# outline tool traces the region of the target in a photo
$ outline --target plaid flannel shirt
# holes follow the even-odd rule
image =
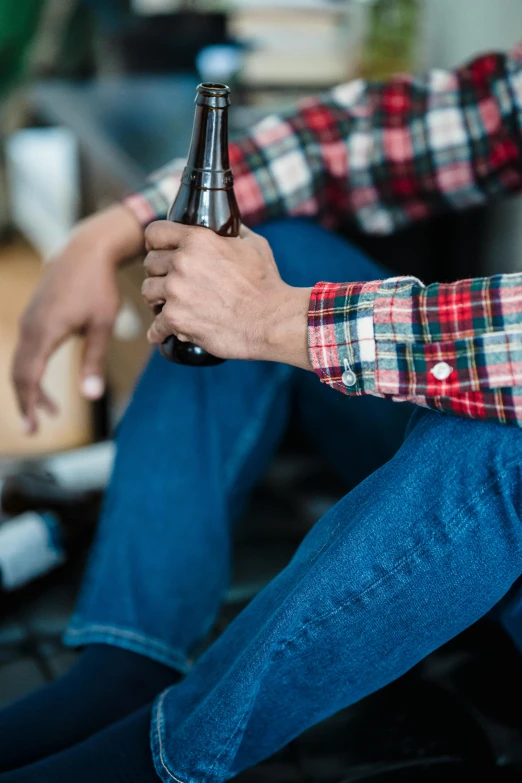
[[[433,70],[423,77],[398,76],[383,84],[357,80],[337,87],[325,95],[304,100],[292,111],[265,119],[230,149],[236,193],[244,221],[248,225],[288,215],[311,215],[333,228],[348,216],[365,232],[385,234],[449,209],[462,210],[522,189],[522,50],[522,46],[510,55],[487,54],[454,71]],[[320,380],[343,392],[358,395],[366,393],[411,402],[453,414],[522,426],[522,272],[427,286],[411,276],[363,283],[316,283],[311,295],[308,332],[311,361]],[[143,190],[125,199],[143,225],[163,217],[176,192],[183,161],[175,161],[152,177]]]

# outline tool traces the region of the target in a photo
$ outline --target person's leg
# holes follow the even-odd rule
[[[489,618],[494,622],[498,623],[502,626],[509,636],[520,654],[522,654],[522,578],[515,583],[510,591],[492,611]]]
[[[403,446],[391,460],[347,495],[316,524],[287,568],[251,602],[180,684],[166,690],[154,705],[152,716],[152,745],[156,772],[165,783],[221,783],[276,751],[305,729],[400,676],[426,655],[475,621],[499,601],[522,572],[522,433],[518,429],[416,411]],[[147,714],[99,734],[89,742],[39,764],[0,777],[0,783],[55,783],[71,779],[83,783],[95,778],[102,783],[118,783],[120,772],[105,761],[113,744],[143,773],[142,781],[152,781],[149,756],[143,757]],[[83,775],[83,765],[89,757],[89,778]]]
[[[187,667],[193,645],[206,633],[215,616],[228,581],[229,537],[230,521],[236,518],[250,489],[274,451],[286,418],[291,370],[280,366],[233,361],[214,369],[196,370],[169,365],[156,353],[139,384],[119,432],[116,463],[82,595],[66,636],[66,643],[87,648],[72,672],[51,686],[0,712],[0,734],[11,739],[0,746],[0,770],[19,766],[77,742],[143,705]],[[261,228],[272,245],[284,278],[298,285],[310,285],[325,275],[332,279],[370,279],[386,273],[340,238],[307,221],[290,219]],[[315,382],[323,397],[331,391]]]
[[[228,362],[215,368],[196,369],[174,366],[155,354],[137,389],[120,428],[116,462],[100,524],[100,529],[81,597],[64,640],[72,647],[92,643],[114,644],[186,671],[193,646],[210,627],[228,580],[228,567],[230,522],[236,519],[249,493],[276,448],[287,417],[290,389],[297,371],[280,365],[254,362]],[[290,219],[267,224],[258,230],[270,242],[283,278],[294,285],[310,285],[323,276],[331,280],[372,279],[387,272],[343,240],[306,219]],[[325,402],[334,395],[308,372],[307,378]],[[351,419],[350,406],[360,401],[346,399],[344,418]]]
[[[507,591],[522,572],[522,433],[517,429],[419,412],[400,452],[325,515],[306,538],[289,567],[260,594],[206,654],[183,683],[165,692],[155,705],[153,721],[153,749],[158,773],[165,782],[176,778],[184,783],[219,783],[274,752],[306,728],[395,679],[429,653],[486,613]]]
[[[159,783],[159,779],[155,770],[150,748],[151,705],[148,705],[82,742],[28,766],[0,775],[1,783],[28,781],[36,783]]]
[[[209,629],[228,583],[229,555],[229,521],[275,449],[286,420],[290,368],[262,363],[230,362],[218,368],[198,370],[170,365],[156,352],[139,383],[117,437],[117,458],[83,592],[67,634],[67,643],[87,647],[72,670],[62,678],[0,711],[0,772],[28,764],[82,740],[147,703],[187,670],[192,647]]]
[[[190,666],[192,649],[209,630],[229,583],[230,523],[235,519],[246,495],[264,469],[277,446],[286,422],[291,369],[280,365],[246,362],[229,362],[214,368],[197,369],[170,364],[156,352],[137,388],[117,437],[117,456],[89,568],[77,608],[64,638],[67,645],[76,646],[101,642],[129,649],[185,672]]]
[[[293,377],[294,404],[297,408],[300,425],[307,438],[319,452],[335,473],[342,478],[347,491],[353,488],[392,458],[402,444],[408,423],[415,408],[410,404],[398,404],[386,399],[369,396],[353,398],[324,388],[311,373],[300,370]]]
[[[311,441],[327,459],[338,474],[344,479],[348,490],[354,487],[393,456],[402,443],[406,427],[415,406],[409,404],[397,404],[387,400],[370,396],[354,398],[339,394],[332,394],[330,389],[317,381],[315,374],[300,370],[295,372],[292,381],[292,402],[296,406],[299,422]],[[352,246],[341,237],[327,233],[309,219],[298,218],[271,222],[260,229],[272,247],[282,278],[290,284],[297,286],[309,286],[320,280],[339,282],[385,278],[394,273],[367,258],[363,252]]]
[[[411,404],[399,404],[369,396],[354,400],[339,394],[325,394],[323,389],[310,374],[300,370],[294,375],[293,382],[300,421],[308,436],[350,488],[354,487],[393,456],[401,444],[406,426],[413,409]],[[281,242],[280,234],[286,230],[284,222],[276,222],[266,227],[267,237],[274,246],[280,248],[279,261],[288,282],[298,285],[307,285],[306,271],[299,265],[299,260],[314,225],[304,220],[299,231],[292,232],[296,244]],[[502,626],[522,654],[522,577],[492,611],[491,618]],[[355,249],[349,263],[350,279],[366,279],[367,258]],[[335,421],[335,437],[332,437],[332,425]],[[327,277],[334,282],[342,278]]]

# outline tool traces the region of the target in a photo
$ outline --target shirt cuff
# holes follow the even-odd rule
[[[314,369],[320,380],[338,390],[350,395],[378,394],[375,387],[376,346],[375,342],[373,313],[376,294],[383,282],[379,281],[348,283],[317,283],[312,290],[308,316],[308,337],[310,358]]]
[[[152,222],[160,218],[161,213],[166,212],[167,207],[164,203],[161,208],[157,203],[157,194],[152,192],[148,194],[148,188],[144,188],[143,190],[126,196],[123,200],[123,204],[134,214],[140,224],[145,228]]]
[[[467,313],[472,311],[469,294],[467,300],[465,294],[471,283],[476,285],[478,281],[465,281],[447,286],[436,284],[427,288],[415,277],[399,277],[378,281],[351,283],[318,283],[312,290],[309,312],[309,348],[312,365],[320,380],[347,394],[366,394],[416,402],[428,398],[448,398],[471,392],[481,392],[495,388],[518,386],[522,356],[522,331],[493,330],[473,324],[473,333],[463,336],[458,327],[459,309],[455,303],[452,313],[455,324],[451,330],[441,335],[441,327],[449,325],[448,302],[458,302],[466,317],[461,319],[465,327],[470,322]],[[477,288],[481,313],[484,308],[483,287]]]
[[[168,211],[178,192],[185,160],[177,159],[166,167],[154,173],[143,188],[139,191],[128,195],[123,199],[123,203],[131,210],[144,228],[152,222],[166,218]]]

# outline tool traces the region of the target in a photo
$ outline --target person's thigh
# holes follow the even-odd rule
[[[287,417],[294,368],[258,362],[228,362],[216,368],[193,368],[170,365],[155,352],[139,383],[118,432],[116,462],[81,598],[65,639],[74,646],[95,642],[116,644],[182,667],[192,646],[209,629],[228,581],[230,523],[240,515],[250,491],[277,448]],[[345,277],[376,276],[378,270],[369,259],[338,237],[305,219],[271,223],[258,229],[271,243],[283,277],[296,285],[312,285],[321,275]],[[305,380],[322,395],[321,384],[311,372]],[[328,405],[323,405],[324,416],[330,416]],[[329,259],[329,269],[320,259]]]
[[[315,374],[299,370],[293,376],[293,401],[301,427],[310,440],[347,484],[347,488],[352,488],[391,458],[401,445],[406,427],[414,408],[411,404],[399,404],[375,397],[349,397],[332,391],[330,387],[319,382]],[[323,228],[314,221],[304,218],[294,218],[272,222],[257,229],[269,242],[282,278],[291,285],[309,287],[319,281],[340,282],[375,280],[388,277],[393,274],[345,239]]]
[[[292,392],[301,428],[331,468],[343,481],[347,490],[353,488],[392,458],[402,444],[407,426],[415,407],[408,403],[397,403],[373,396],[351,397],[333,391],[329,386],[316,382],[316,377],[308,377],[309,373],[299,370],[293,377]]]
[[[212,368],[193,368],[170,364],[155,350],[141,378],[117,434],[116,460],[81,596],[64,640],[73,647],[98,642],[117,645],[183,669],[194,646],[209,630],[229,582],[231,523],[239,516],[249,492],[270,461],[282,435],[287,417],[291,368],[270,363],[232,361]]]
[[[256,228],[256,232],[265,237],[271,246],[281,277],[290,285],[300,287],[310,287],[319,281],[338,282],[389,278],[393,273],[371,258],[342,236],[323,227],[315,221],[308,218],[287,218],[267,223]]]
[[[448,417],[434,412],[418,411],[398,454],[346,496],[319,521],[302,544],[289,566],[254,600],[204,656],[184,682],[166,692],[156,705],[153,734],[158,773],[184,781],[200,780],[219,783],[274,752],[311,725],[388,683],[489,611],[522,573],[522,432],[514,428]]]

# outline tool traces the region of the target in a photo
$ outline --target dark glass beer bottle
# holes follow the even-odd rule
[[[168,220],[190,225],[207,227],[222,236],[234,237],[239,235],[241,219],[233,188],[233,176],[230,168],[228,148],[228,126],[229,88],[224,84],[203,83],[197,88],[195,117],[187,163],[182,175],[180,188],[168,214]],[[224,360],[214,356],[194,344],[180,341],[174,336],[169,336],[160,347],[163,356],[173,362],[194,366],[208,366],[220,364]]]

